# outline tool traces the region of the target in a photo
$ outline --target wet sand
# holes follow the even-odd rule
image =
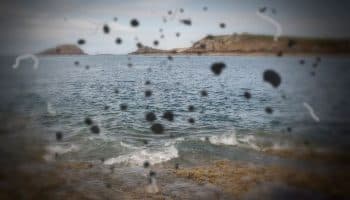
[[[333,154],[321,154],[317,152],[307,153],[293,153],[293,151],[266,151],[260,153],[294,159],[301,163],[305,161],[316,163],[321,169],[293,166],[264,164],[223,160],[206,163],[198,162],[189,166],[184,166],[180,163],[179,169],[174,168],[174,161],[155,165],[146,169],[142,167],[116,165],[112,166],[106,165],[99,161],[88,162],[64,161],[57,157],[55,161],[48,162],[43,159],[45,153],[44,149],[46,141],[40,138],[41,131],[30,126],[30,119],[19,117],[7,117],[1,119],[4,123],[1,132],[1,142],[0,199],[119,199],[343,199],[350,198],[350,183],[349,164],[345,162],[344,157]],[[157,172],[154,179],[157,184],[149,185],[149,170]],[[154,186],[156,190],[150,191]]]
[[[270,183],[277,183],[281,185],[285,185],[302,190],[306,190],[310,191],[310,194],[315,194],[330,198],[350,197],[350,193],[348,189],[350,186],[350,176],[348,172],[349,168],[330,172],[318,172],[311,169],[306,169],[304,170],[290,167],[274,166],[265,166],[248,163],[242,163],[227,161],[218,161],[211,165],[186,169],[182,169],[175,172],[176,176],[185,177],[199,183],[206,183],[208,182],[221,188],[226,192],[238,198],[242,198],[248,195],[252,191],[257,188]],[[258,193],[254,196],[260,196],[262,194]],[[272,188],[270,192],[274,192]]]

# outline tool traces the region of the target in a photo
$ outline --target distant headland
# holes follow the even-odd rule
[[[177,48],[166,50],[158,49],[142,45],[140,42],[136,51],[129,53],[135,55],[194,55],[271,55],[280,55],[285,54],[292,55],[315,54],[319,54],[350,55],[350,39],[339,39],[295,37],[282,36],[275,42],[273,36],[265,35],[257,35],[244,33],[244,34],[221,35],[215,36],[209,35],[194,43],[191,47],[183,48]],[[38,55],[87,55],[79,46],[72,44],[64,44],[40,52]]]
[[[137,51],[130,53],[131,54],[141,55],[152,54],[175,54],[184,55],[188,54],[219,55],[245,55],[243,54],[252,55],[256,54],[259,55],[268,55],[275,54],[279,55],[286,54],[296,55],[301,54],[350,54],[350,39],[332,39],[314,38],[292,37],[282,36],[275,42],[273,36],[248,34],[233,34],[231,35],[221,35],[215,36],[209,35],[202,39],[194,43],[191,47],[185,48],[180,48],[168,50],[162,50],[140,45],[139,46]]]
[[[63,44],[65,45],[60,45],[53,48],[48,49],[43,51],[37,54],[40,55],[86,55],[86,53],[76,45],[70,44]]]

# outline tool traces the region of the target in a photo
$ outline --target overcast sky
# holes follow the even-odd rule
[[[85,52],[92,54],[110,53],[115,54],[125,54],[136,49],[136,38],[145,45],[152,46],[153,40],[159,40],[159,48],[166,49],[191,46],[191,42],[196,41],[208,34],[230,34],[243,32],[274,35],[275,27],[257,16],[256,11],[262,7],[267,7],[266,13],[281,24],[284,35],[323,37],[350,37],[350,1],[344,0],[263,0],[101,0],[97,1],[87,0],[4,0],[0,4],[0,23],[2,28],[0,32],[0,54],[12,54],[35,53],[59,44],[76,43],[78,39],[83,38],[88,42],[82,47]],[[136,28],[130,27],[130,21],[133,17],[139,20],[140,26]],[[178,19],[188,19],[192,19],[192,26],[186,26],[180,23]],[[103,24],[108,24],[112,30],[107,36],[102,30]],[[124,42],[120,45],[116,45],[115,40],[119,36]],[[222,22],[226,24],[226,29],[221,29],[218,25]],[[160,27],[164,30],[164,39],[160,38]],[[277,11],[276,14],[271,13],[273,7]],[[167,17],[167,23],[163,23],[163,17]],[[180,32],[181,36],[177,39],[176,32]],[[208,7],[207,11],[203,11],[203,7]],[[168,15],[169,9],[174,14]],[[181,7],[185,12],[179,13]],[[112,19],[119,18],[116,22]]]

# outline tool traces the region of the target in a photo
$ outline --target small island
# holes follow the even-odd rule
[[[40,55],[86,55],[86,54],[82,49],[75,45],[71,44],[65,44],[57,46],[56,47],[45,50],[37,54]]]
[[[222,35],[216,36],[209,35],[202,39],[194,43],[191,47],[185,48],[180,48],[168,50],[162,50],[144,46],[140,46],[135,52],[129,53],[139,55],[150,54],[180,54],[188,55],[186,54],[213,55],[270,55],[275,54],[279,55],[284,54],[294,55],[303,54],[350,54],[350,39],[333,39],[313,38],[291,37],[284,36],[275,41],[273,36],[248,34],[243,34]]]

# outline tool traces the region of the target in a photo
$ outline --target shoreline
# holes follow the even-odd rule
[[[215,53],[201,54],[199,55],[195,53],[191,54],[187,53],[186,54],[178,53],[154,53],[136,54],[131,53],[127,54],[97,54],[93,55],[87,54],[82,55],[80,54],[72,54],[40,55],[35,55],[39,57],[76,57],[97,56],[143,56],[148,57],[157,56],[161,57],[170,56],[178,57],[195,56],[214,56],[221,57],[219,56],[244,57],[254,56],[259,57],[279,57],[275,54],[271,53],[243,53],[245,54],[237,53]],[[334,57],[338,58],[345,57],[350,57],[350,52],[349,54],[343,53],[345,54],[327,54],[307,53],[308,54],[300,53],[285,53],[282,57],[312,57],[317,56]]]
[[[350,57],[350,53],[338,54],[317,53],[285,53],[284,52],[282,56],[277,56],[277,54],[275,53],[203,53],[199,55],[196,53],[147,53],[139,54],[130,53],[124,55],[131,56],[180,56],[184,56],[182,57],[189,56],[199,56],[197,57],[204,56],[221,56],[242,57],[247,57],[251,56],[262,57],[312,57],[316,56],[321,57],[319,56],[332,57]]]
[[[278,199],[273,195],[283,195],[287,197],[296,195],[308,199],[318,199],[312,197],[341,198],[350,197],[349,184],[350,176],[348,172],[350,165],[337,165],[340,160],[326,159],[322,156],[292,156],[298,152],[292,151],[288,153],[278,154],[271,152],[260,152],[281,159],[295,159],[299,162],[311,162],[320,168],[312,168],[288,165],[282,163],[268,164],[256,163],[252,161],[241,161],[218,159],[202,162],[200,157],[189,157],[191,165],[180,164],[176,170],[175,164],[180,160],[174,159],[145,168],[138,166],[105,165],[100,161],[85,161],[63,160],[59,159],[49,162],[42,159],[45,152],[43,148],[47,141],[43,141],[39,134],[42,130],[34,131],[39,133],[28,137],[27,133],[33,132],[26,124],[31,123],[28,119],[16,116],[6,120],[7,133],[2,135],[3,139],[11,136],[14,127],[20,126],[24,128],[16,131],[17,141],[26,141],[25,145],[20,147],[27,151],[19,151],[17,155],[22,155],[24,159],[13,163],[3,158],[3,163],[7,163],[0,171],[0,176],[4,184],[0,186],[0,199],[20,199],[24,195],[29,198],[40,199],[144,199],[249,199],[258,197],[264,199]],[[155,173],[155,190],[149,190],[149,173],[152,169]],[[34,140],[39,140],[38,145],[32,146]],[[334,155],[325,155],[333,158]]]

